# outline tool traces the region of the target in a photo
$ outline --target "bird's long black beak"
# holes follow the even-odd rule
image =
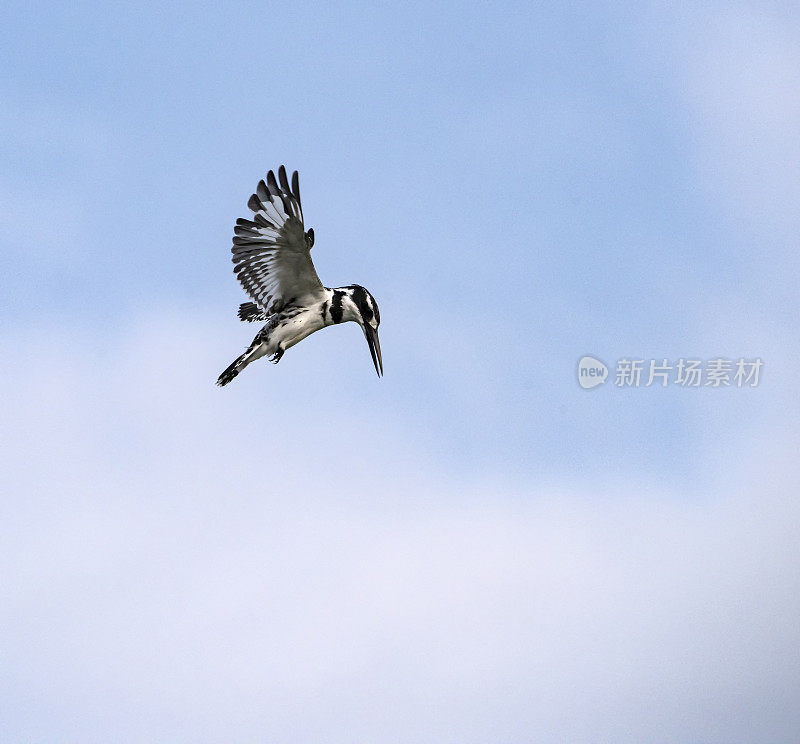
[[[380,345],[377,331],[368,325],[364,325],[363,328],[366,339],[368,343],[376,371],[379,377],[383,375],[382,359]]]

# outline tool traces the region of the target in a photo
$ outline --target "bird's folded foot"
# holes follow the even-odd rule
[[[273,355],[269,357],[269,361],[275,364],[279,362],[282,357],[284,353],[283,349],[279,347],[277,351]]]

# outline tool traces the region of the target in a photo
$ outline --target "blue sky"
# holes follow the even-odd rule
[[[425,5],[98,4],[16,4],[4,11],[0,121],[4,420],[3,593],[0,696],[7,698],[12,738],[21,740],[452,741],[789,741],[797,732],[797,593],[797,354],[800,19],[791,4],[706,3],[679,10],[656,3]],[[234,315],[244,296],[230,271],[230,233],[259,177],[282,163],[300,172],[306,222],[316,230],[315,265],[328,286],[363,283],[379,300],[386,377],[378,381],[357,327],[330,328],[291,350],[277,367],[257,363],[223,391],[212,382],[254,335]],[[574,369],[584,353],[604,359],[763,358],[763,379],[757,389],[579,389]]]

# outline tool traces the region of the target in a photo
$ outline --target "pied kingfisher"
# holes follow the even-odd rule
[[[254,213],[253,220],[236,219],[232,248],[234,271],[246,292],[254,300],[240,305],[238,316],[243,321],[266,321],[246,351],[219,376],[216,384],[226,386],[246,365],[268,354],[271,362],[278,363],[286,350],[316,331],[328,326],[348,321],[358,322],[366,337],[377,373],[383,375],[382,358],[378,335],[380,317],[377,304],[371,294],[359,285],[330,289],[323,286],[312,263],[310,251],[314,243],[314,229],[305,231],[300,197],[298,172],[293,173],[290,187],[284,166],[280,166],[277,179],[270,170],[265,181],[261,180],[247,204]]]

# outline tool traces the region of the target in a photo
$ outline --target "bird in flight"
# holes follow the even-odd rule
[[[355,285],[331,289],[323,286],[312,263],[310,251],[314,243],[314,229],[305,230],[297,170],[293,173],[290,186],[284,166],[279,167],[277,180],[272,170],[258,185],[247,205],[254,214],[252,219],[236,219],[232,250],[235,275],[253,301],[240,304],[238,315],[242,321],[265,323],[248,348],[218,377],[217,384],[223,386],[229,383],[250,363],[264,356],[276,364],[287,349],[324,327],[354,320],[361,326],[369,346],[375,368],[379,376],[383,375],[382,358],[378,335],[380,316],[376,300],[363,286]]]

